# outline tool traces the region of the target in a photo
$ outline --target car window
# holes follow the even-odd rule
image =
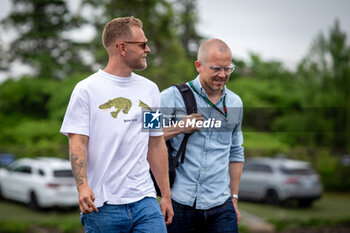
[[[246,171],[251,171],[251,168],[252,166],[248,164],[244,164],[243,169],[244,173]]]
[[[310,168],[289,168],[281,167],[280,169],[282,173],[289,175],[308,175],[315,174],[314,170]]]
[[[41,169],[40,168],[38,172],[40,176],[45,176],[45,172]]]
[[[243,170],[246,172],[252,172],[267,173],[271,173],[273,172],[271,167],[269,165],[261,164],[247,164],[246,166],[245,164]]]
[[[73,177],[73,175],[72,170],[67,169],[64,169],[60,170],[55,170],[53,171],[54,177]]]
[[[23,173],[31,174],[32,172],[32,171],[31,167],[27,166],[17,166],[19,167],[15,167],[13,170],[14,172]]]
[[[259,172],[268,173],[272,173],[272,168],[268,165],[262,165],[262,164],[258,166],[257,169]]]

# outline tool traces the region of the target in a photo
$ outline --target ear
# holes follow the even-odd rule
[[[202,72],[201,71],[201,65],[199,61],[197,59],[195,62],[195,66],[198,73]]]
[[[126,52],[126,50],[125,43],[118,43],[116,47],[118,53],[122,55],[123,56],[125,56]]]

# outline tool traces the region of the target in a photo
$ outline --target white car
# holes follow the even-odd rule
[[[43,158],[25,158],[16,160],[7,168],[0,169],[0,198],[4,198],[13,200],[28,204],[30,208],[34,209],[58,206],[63,207],[78,206],[78,193],[75,184],[75,180],[73,176],[69,160],[67,160],[56,158]]]
[[[320,198],[322,194],[322,185],[320,181],[320,177],[312,168],[308,162],[281,158],[255,158],[246,161],[244,165],[239,188],[239,195],[241,199],[250,200],[264,201],[268,204],[275,205],[281,204],[285,201],[294,199],[298,201],[299,206],[310,206],[314,200],[316,200]]]

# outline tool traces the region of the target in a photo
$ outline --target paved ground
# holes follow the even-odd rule
[[[242,219],[240,224],[241,224],[247,228],[251,233],[274,233],[275,231],[274,226],[263,219],[254,215],[242,210],[240,210],[240,212],[242,215]]]

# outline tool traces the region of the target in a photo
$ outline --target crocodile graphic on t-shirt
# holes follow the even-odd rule
[[[132,105],[132,102],[128,99],[121,97],[120,97],[113,99],[109,100],[105,103],[99,106],[100,109],[109,109],[113,107],[117,110],[113,112],[111,112],[111,114],[113,118],[117,118],[118,115],[121,110],[124,114],[127,114],[129,111]]]
[[[139,106],[138,104],[139,107],[149,109],[147,110],[152,111],[152,109],[145,103],[143,101],[139,100]]]

